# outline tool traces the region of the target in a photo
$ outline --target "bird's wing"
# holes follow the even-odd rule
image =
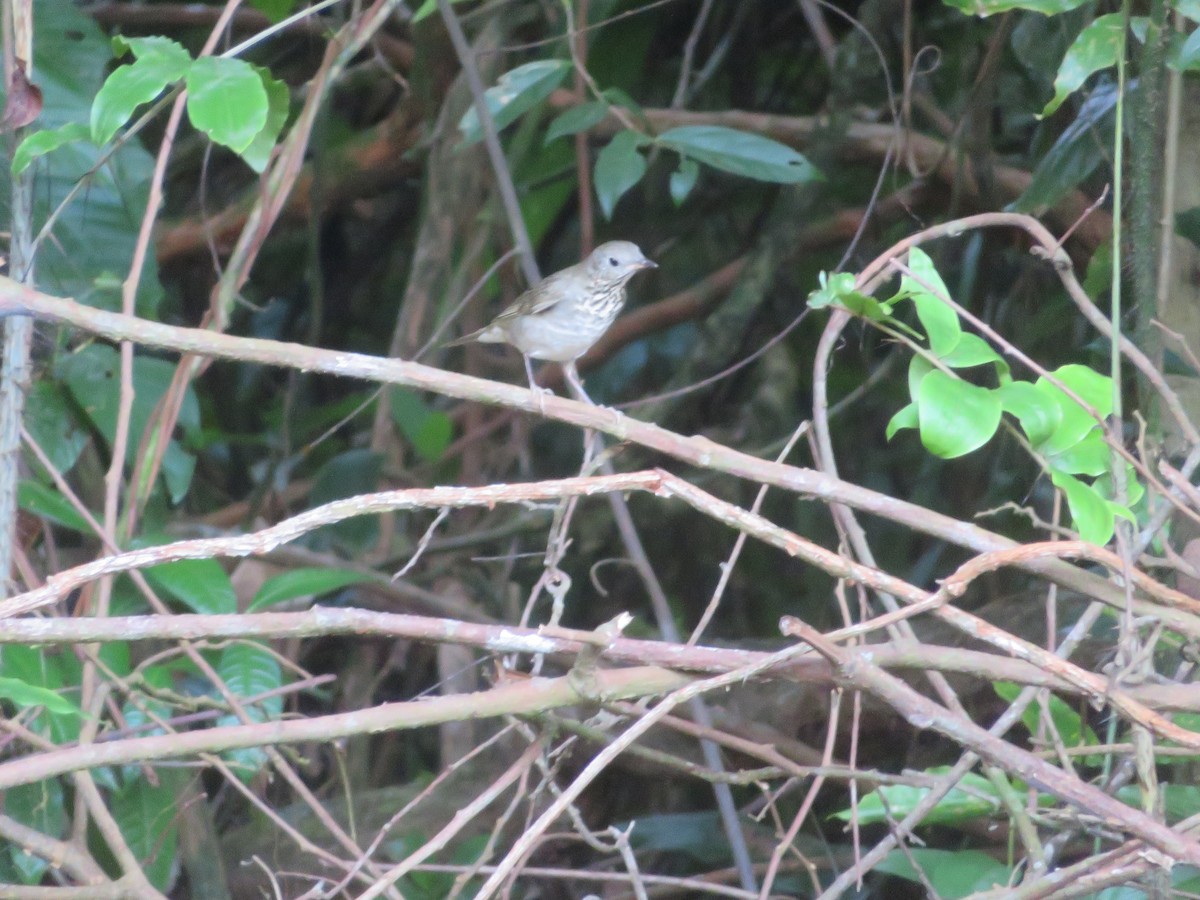
[[[499,323],[519,317],[539,315],[548,311],[558,304],[563,298],[563,291],[556,289],[562,272],[547,277],[532,288],[522,294],[508,307],[497,316],[494,322]]]

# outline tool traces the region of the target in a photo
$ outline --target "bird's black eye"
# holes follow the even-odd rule
[[[611,266],[616,267],[619,265],[619,261],[614,257],[610,257],[609,262]]]

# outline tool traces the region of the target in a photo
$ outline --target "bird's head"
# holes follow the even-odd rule
[[[600,283],[617,283],[624,282],[641,269],[657,267],[655,263],[647,259],[637,245],[628,241],[612,241],[600,245],[593,250],[586,263],[590,278]]]

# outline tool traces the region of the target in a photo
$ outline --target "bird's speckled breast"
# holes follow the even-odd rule
[[[508,323],[506,328],[510,342],[525,354],[535,359],[562,362],[572,361],[583,355],[604,333],[613,323],[623,303],[623,295],[621,301],[602,311],[562,302],[544,313],[531,316],[521,316]]]

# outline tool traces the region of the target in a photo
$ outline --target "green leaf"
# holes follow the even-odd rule
[[[18,501],[20,508],[59,525],[83,534],[91,534],[91,529],[86,521],[62,494],[49,486],[24,478],[18,484]]]
[[[1184,17],[1194,22],[1200,22],[1200,0],[1177,0],[1172,5],[1175,11]]]
[[[1175,217],[1175,233],[1185,238],[1195,245],[1200,247],[1200,205],[1178,213]]]
[[[243,160],[259,175],[265,171],[280,134],[287,121],[290,110],[290,91],[285,83],[272,77],[268,69],[255,66],[254,69],[260,78],[268,100],[268,109],[265,124],[255,136],[247,148],[240,154]]]
[[[64,836],[66,828],[65,803],[60,779],[49,779],[29,784],[18,785],[4,791],[3,808],[6,815],[48,837],[59,838]],[[48,861],[27,851],[14,842],[6,842],[6,846],[0,846],[0,861],[7,854],[20,882],[27,885],[35,885],[40,882],[49,867]]]
[[[946,355],[941,357],[941,361],[948,367],[953,369],[968,368],[991,363],[996,365],[1004,371],[1008,371],[1008,366],[983,338],[968,332],[962,332],[955,348]]]
[[[1081,539],[1103,547],[1111,540],[1115,526],[1115,513],[1111,507],[1110,502],[1100,496],[1096,490],[1067,473],[1051,471],[1052,482],[1065,494],[1075,529],[1079,532]]]
[[[1195,29],[1188,37],[1170,61],[1171,68],[1180,71],[1186,71],[1200,69],[1200,29]]]
[[[167,593],[194,612],[206,614],[227,614],[237,612],[236,595],[229,577],[219,563],[212,559],[174,561],[153,566],[142,570],[148,581],[157,589]],[[144,536],[135,541],[135,546],[142,547],[154,546],[166,542],[159,536]]]
[[[218,674],[239,698],[245,699],[278,689],[284,683],[279,663],[266,647],[255,642],[238,642],[227,647],[222,651],[216,666]],[[226,751],[222,756],[229,761],[242,779],[248,780],[267,763],[267,755],[260,746]],[[282,712],[283,697],[277,695],[245,706],[245,711],[252,722],[258,723],[278,719]],[[242,724],[237,716],[231,714],[218,719],[217,726]]]
[[[959,900],[975,894],[1004,888],[1012,883],[1012,869],[984,851],[959,849],[947,850],[914,847],[903,850],[893,850],[875,867],[875,871],[903,878],[919,885],[930,883],[936,896],[945,900]]]
[[[446,413],[432,410],[416,392],[403,389],[394,389],[391,393],[391,406],[393,419],[401,432],[411,443],[421,457],[429,462],[436,462],[442,455],[453,437],[453,422]]]
[[[995,432],[1001,418],[1001,403],[994,391],[975,386],[935,369],[922,379],[916,400],[919,410],[919,427],[923,445],[932,453],[942,458],[950,459],[965,455],[986,443]]]
[[[250,0],[250,5],[264,13],[272,23],[278,23],[291,14],[295,7],[297,0]]]
[[[320,469],[315,477],[309,500],[313,506],[376,490],[383,462],[381,455],[363,448],[355,448],[332,458]],[[322,550],[337,549],[350,555],[359,554],[378,539],[378,516],[360,516],[321,528],[307,537],[307,543],[313,548]]]
[[[99,432],[111,445],[114,440],[119,406],[120,365],[118,351],[105,345],[92,344],[58,361],[57,371],[84,413],[89,416]],[[130,423],[130,438],[127,448],[127,462],[134,462],[142,434],[157,404],[174,379],[175,365],[168,361],[139,355],[135,356],[133,370],[134,397]],[[187,491],[194,465],[194,457],[172,439],[166,449],[163,462],[163,477],[172,502],[179,502]],[[188,435],[198,433],[200,422],[199,403],[192,386],[188,387],[181,408],[177,425]]]
[[[24,423],[29,432],[57,471],[64,474],[70,471],[89,440],[89,436],[85,428],[81,427],[69,405],[62,387],[49,379],[35,382],[31,387],[26,404]]]
[[[192,57],[179,43],[163,37],[127,38],[117,37],[113,42],[120,56],[127,50],[131,50],[136,58],[133,63],[121,66],[111,73],[94,99],[91,114],[91,136],[94,143],[104,145],[112,139],[118,129],[125,125],[139,106],[153,100],[168,86],[184,77],[192,64]]]
[[[808,308],[817,309],[839,304],[844,295],[854,292],[855,288],[855,278],[853,274],[844,272],[828,273],[821,271],[818,277],[820,288],[811,292],[807,300]]]
[[[1015,211],[1039,214],[1052,205],[1095,172],[1098,167],[1108,162],[1108,150],[1112,145],[1119,92],[1115,85],[1101,84],[1089,93],[1077,113],[1035,167],[1031,180],[1012,207]]]
[[[942,359],[956,348],[963,334],[957,313],[942,299],[950,297],[949,292],[928,255],[921,248],[914,247],[909,252],[908,267],[912,275],[905,274],[901,280],[901,293],[907,293],[915,304],[918,317],[925,329],[933,354]]]
[[[1046,441],[1060,425],[1062,420],[1062,410],[1060,405],[1055,399],[1028,382],[1015,381],[999,387],[996,392],[1000,400],[1002,409],[1016,417],[1031,445],[1035,448]]]
[[[890,441],[898,431],[908,428],[918,428],[919,422],[918,407],[916,403],[911,402],[900,410],[890,419],[886,428],[886,439]]]
[[[681,157],[678,169],[670,175],[669,188],[672,200],[677,207],[681,206],[696,184],[699,173],[699,165],[693,160],[686,157]]]
[[[1050,115],[1095,72],[1116,64],[1123,38],[1124,22],[1122,13],[1111,13],[1097,18],[1083,30],[1068,49],[1055,80],[1055,94],[1040,114],[1042,118]]]
[[[1003,808],[994,786],[986,778],[969,772],[958,783],[922,820],[920,824],[955,824],[994,815]],[[922,803],[930,791],[928,787],[904,785],[886,785],[865,795],[856,810],[844,809],[833,814],[833,818],[848,822],[854,814],[861,825],[883,824],[889,821],[889,817],[904,818]],[[946,774],[946,767],[937,767],[924,772],[927,776],[936,778]]]
[[[498,131],[514,121],[543,100],[563,81],[572,64],[567,60],[549,59],[528,63],[511,70],[500,77],[496,85],[485,91],[485,103]],[[473,105],[463,116],[458,126],[463,138],[462,145],[467,146],[483,139],[477,111]]]
[[[65,715],[82,717],[82,710],[56,691],[30,684],[20,680],[8,677],[0,677],[0,697],[8,700],[22,708],[27,708],[41,706],[54,715]]]
[[[606,219],[610,219],[619,199],[642,178],[646,170],[646,161],[637,149],[644,138],[636,132],[626,130],[617,134],[598,155],[594,173],[595,190]]]
[[[1050,16],[1070,11],[1084,5],[1089,0],[944,0],[947,4],[968,15],[976,15],[985,17],[1010,11],[1014,9],[1024,9]]]
[[[153,160],[140,140],[100,149],[89,140],[63,144],[50,156],[51,165],[38,166],[32,216],[36,229],[55,211],[58,216],[51,233],[38,245],[37,278],[40,288],[59,296],[69,296],[83,305],[119,309],[121,291],[98,287],[97,279],[106,271],[117,274],[117,284],[126,277],[132,261],[142,215],[148,202]],[[113,43],[76,3],[32,3],[35,35],[33,73],[45,100],[38,126],[51,131],[75,123],[88,123],[94,101],[113,60]],[[136,314],[151,318],[162,294],[153,253],[145,254],[136,306]],[[8,193],[0,190],[0,221],[13,222]],[[71,191],[75,199],[60,208]],[[4,170],[10,170],[9,159],[3,160]]]
[[[239,154],[248,149],[267,123],[269,100],[263,79],[255,67],[240,59],[208,56],[196,60],[187,73],[187,111],[192,124],[215,142],[228,147]]]
[[[718,126],[684,126],[668,130],[657,137],[657,143],[670,148],[682,155],[724,171],[762,181],[782,183],[800,183],[819,179],[820,174],[803,155],[783,144],[756,134]]]
[[[344,587],[373,580],[371,575],[351,570],[314,567],[292,570],[267,579],[259,589],[247,610],[253,612],[304,596],[317,596],[338,590]]]
[[[0,647],[0,671],[13,689],[19,692],[23,689],[14,685],[45,690],[53,694],[55,698],[62,699],[65,692],[76,692],[82,676],[79,661],[73,654],[42,647],[10,644]],[[37,733],[48,736],[56,744],[71,742],[79,738],[82,715],[54,714],[61,711],[50,705],[55,702],[43,695],[34,692],[23,695],[31,706],[44,706],[52,715],[38,716],[31,725]],[[13,702],[22,702],[14,696]],[[60,710],[67,714],[71,710]]]
[[[1067,748],[1076,748],[1086,746],[1094,746],[1100,743],[1096,734],[1073,707],[1054,694],[1050,694],[1045,702],[1045,708],[1055,729]],[[1031,735],[1037,735],[1042,715],[1042,708],[1040,703],[1029,703],[1022,714],[1022,722]],[[995,693],[1002,699],[1009,703],[1014,702],[1023,689],[1022,685],[1009,682],[995,682],[993,686]],[[1088,760],[1089,765],[1098,764],[1099,758]]]
[[[1105,440],[1100,428],[1091,431],[1081,440],[1061,452],[1047,455],[1047,462],[1053,470],[1075,475],[1100,476],[1109,470],[1113,452]]]
[[[1097,421],[1081,406],[1042,376],[1035,383],[1036,388],[1054,400],[1060,407],[1061,421],[1053,434],[1042,445],[1035,445],[1035,449],[1048,454],[1059,453],[1073,446],[1085,437],[1092,429],[1100,427]],[[1101,417],[1107,417],[1112,411],[1112,380],[1085,366],[1073,364],[1061,367],[1050,374],[1091,407]]]
[[[88,140],[90,136],[90,129],[81,123],[69,122],[57,128],[32,132],[24,137],[14,153],[11,167],[13,175],[19,175],[36,159],[68,144]]]
[[[577,105],[561,113],[549,124],[543,144],[548,144],[560,137],[571,135],[589,129],[604,119],[608,111],[608,106],[600,101],[592,101]]]
[[[159,769],[158,774],[161,783],[153,787],[143,776],[135,777],[114,793],[110,800],[110,808],[129,847],[152,884],[161,891],[169,890],[176,869],[175,858],[178,840],[179,792],[181,786],[176,771]]]

